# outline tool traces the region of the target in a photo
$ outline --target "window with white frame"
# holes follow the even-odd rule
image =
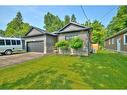
[[[124,45],[127,45],[127,34],[124,34]]]
[[[112,44],[114,44],[114,38],[112,38]]]

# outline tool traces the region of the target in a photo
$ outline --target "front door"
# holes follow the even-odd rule
[[[117,51],[120,51],[121,50],[120,39],[121,38],[117,39]]]

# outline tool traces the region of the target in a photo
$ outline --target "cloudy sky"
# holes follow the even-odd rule
[[[59,16],[61,20],[63,20],[65,15],[70,15],[75,14],[78,23],[84,23],[87,19],[85,17],[81,8],[81,6],[0,6],[0,29],[4,29],[3,30],[6,28],[7,23],[13,19],[18,11],[20,11],[22,14],[24,22],[26,22],[30,24],[31,25],[36,26],[43,29],[44,23],[44,15],[48,12],[50,12],[55,15]],[[96,19],[101,21],[103,25],[107,26],[108,24],[111,20],[113,16],[115,16],[118,9],[118,6],[83,6],[85,11],[88,18],[92,21]]]

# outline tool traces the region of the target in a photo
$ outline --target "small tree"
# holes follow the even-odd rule
[[[75,38],[72,38],[70,42],[70,46],[71,48],[76,50],[76,51],[81,48],[83,47],[83,40],[82,39],[78,37],[73,37]]]
[[[54,45],[59,48],[63,51],[63,55],[64,54],[64,50],[67,50],[69,46],[69,45],[68,41],[64,40],[62,40],[58,42]]]

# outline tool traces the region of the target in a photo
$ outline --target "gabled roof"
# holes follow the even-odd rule
[[[69,26],[71,25],[78,26],[78,30],[80,31],[81,30],[86,30],[93,29],[91,27],[87,27],[80,24],[73,22],[71,22],[69,23],[62,28],[56,32],[54,33],[60,33],[72,31],[77,31],[77,29],[76,29],[65,31],[63,30],[65,29]]]
[[[51,33],[46,31],[46,30],[41,29],[37,27],[31,26],[30,30],[24,35],[26,36],[34,29],[35,29],[41,33],[42,34],[48,34],[54,36],[56,36],[56,34]]]
[[[30,30],[24,35],[26,36],[30,33],[32,29],[36,29],[37,30],[41,33],[45,32],[46,31],[39,28],[32,26],[31,26]]]
[[[44,30],[37,27],[31,26],[30,30],[25,34],[25,37],[30,37],[30,35],[28,36],[29,33],[34,29],[35,29],[40,32],[38,35],[32,35],[32,36],[39,36],[40,35],[48,34],[48,35],[57,36],[57,34],[59,34],[59,33],[70,32],[72,31],[72,32],[75,32],[75,31],[82,31],[82,30],[91,30],[92,28],[91,27],[87,27],[74,22],[71,22],[66,25],[64,27],[59,30],[51,33],[51,32],[48,32],[49,31]],[[67,30],[67,27],[69,27],[71,25],[73,26],[73,28],[75,28],[75,29],[70,29],[70,30]],[[66,31],[64,29],[66,29]],[[76,27],[76,28],[75,27]]]
[[[122,30],[117,33],[116,34],[109,37],[104,40],[106,40],[110,39],[121,34],[123,34],[127,32],[127,28],[126,28]]]

